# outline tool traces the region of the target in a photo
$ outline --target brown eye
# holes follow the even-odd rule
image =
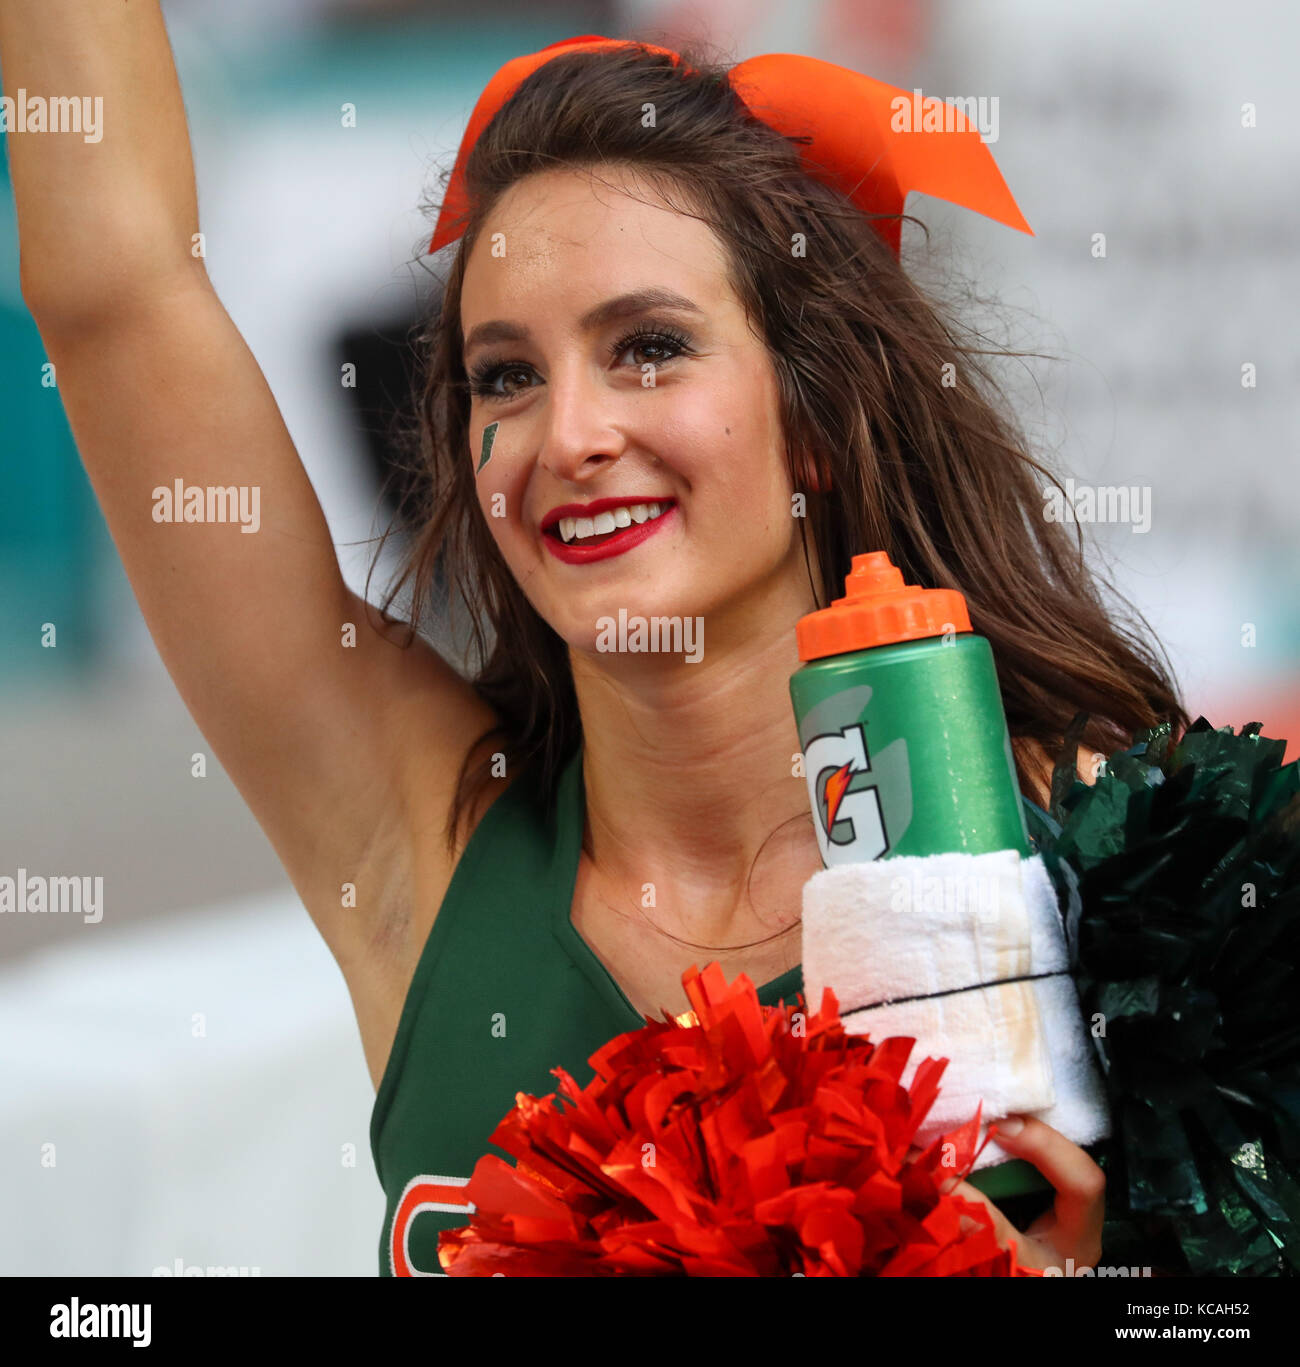
[[[514,367],[500,372],[499,378],[508,382],[512,377],[517,378],[523,375],[525,385],[527,381],[528,371],[522,367]],[[507,391],[509,386],[507,383]]]
[[[612,358],[618,360],[629,353],[642,354],[643,359],[633,359],[632,364],[638,367],[646,364],[663,365],[685,352],[688,348],[686,336],[661,328],[654,330],[643,329],[627,335],[615,343],[611,349]]]
[[[671,347],[662,341],[649,340],[632,345],[629,350],[642,356],[643,360],[636,362],[637,364],[652,363],[659,363],[674,354]]]
[[[506,362],[486,365],[475,370],[470,379],[469,389],[473,395],[490,399],[511,397],[523,388],[532,387],[528,382],[533,373],[532,368],[523,364]],[[522,378],[524,382],[519,388],[511,387],[509,381]],[[506,388],[498,387],[498,381],[507,381]]]

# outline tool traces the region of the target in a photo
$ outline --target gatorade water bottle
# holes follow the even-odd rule
[[[844,597],[798,621],[796,631],[801,666],[789,681],[817,837],[826,867],[895,856],[956,852],[981,854],[1008,849],[1031,855],[1011,746],[989,641],[972,631],[964,596],[955,590],[909,586],[884,551],[854,556]],[[973,1174],[970,1181],[993,1199],[1049,1185],[1028,1162],[1013,1160]]]
[[[854,556],[844,597],[798,621],[796,631],[801,666],[789,680],[820,853],[826,867],[892,856],[956,852],[979,854],[1014,848],[1024,856],[1031,854],[1010,741],[989,641],[973,633],[963,595],[956,591],[906,585],[884,551]]]

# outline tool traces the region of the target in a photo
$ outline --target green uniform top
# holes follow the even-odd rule
[[[463,851],[414,973],[373,1109],[369,1135],[376,1170],[388,1202],[379,1247],[380,1275],[442,1275],[437,1258],[438,1232],[470,1223],[463,1190],[479,1158],[490,1151],[511,1159],[488,1140],[520,1090],[541,1097],[559,1088],[549,1069],[560,1065],[583,1087],[595,1075],[586,1060],[611,1038],[644,1026],[644,1019],[571,924],[570,915],[585,820],[581,746],[560,774],[555,809],[548,818],[534,786],[520,778],[491,803]],[[800,965],[757,988],[762,1004],[791,1001],[804,990]]]

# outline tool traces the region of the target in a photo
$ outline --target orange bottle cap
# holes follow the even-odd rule
[[[930,589],[904,584],[901,571],[892,564],[886,551],[877,551],[852,557],[852,570],[845,578],[845,596],[834,600],[829,607],[803,616],[795,626],[799,658],[804,661],[871,648],[876,646],[972,630],[964,595],[954,589]]]

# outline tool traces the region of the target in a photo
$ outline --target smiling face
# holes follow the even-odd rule
[[[460,303],[466,369],[471,378],[470,448],[480,505],[502,555],[534,608],[574,649],[593,650],[601,616],[702,616],[714,644],[779,620],[784,630],[813,603],[791,498],[775,373],[762,338],[753,331],[728,279],[725,249],[706,225],[667,206],[646,183],[624,168],[605,169],[602,182],[577,169],[532,174],[505,193],[485,223],[467,262]]]

